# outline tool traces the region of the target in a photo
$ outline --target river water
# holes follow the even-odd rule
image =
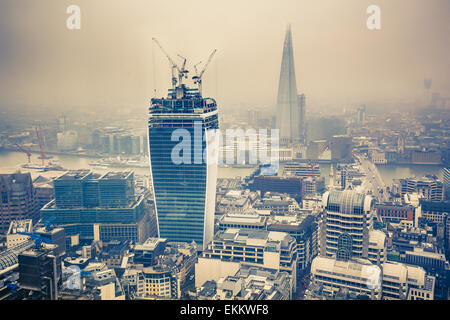
[[[49,161],[53,161],[64,168],[69,169],[90,169],[95,172],[102,173],[109,171],[117,171],[132,170],[139,175],[149,175],[149,169],[145,168],[106,168],[95,166],[90,166],[89,163],[98,161],[98,159],[85,157],[62,155],[53,155],[53,158]],[[0,151],[0,173],[10,173],[20,168],[21,172],[25,172],[28,170],[20,167],[21,165],[27,163],[27,157],[25,153],[10,151]],[[252,168],[219,168],[218,173],[218,178],[231,178],[239,176],[244,177],[252,173],[255,170]],[[31,164],[42,164],[42,160],[38,158],[38,154],[31,154]]]
[[[420,177],[426,174],[432,174],[437,176],[442,180],[442,171],[440,166],[432,165],[379,165],[377,166],[386,185],[391,185],[394,178],[395,179],[415,176]],[[97,159],[84,157],[64,155],[54,155],[51,160],[56,160],[58,164],[67,169],[90,169],[96,172],[103,173],[107,171],[119,171],[126,170],[126,168],[101,168],[89,165],[89,163],[97,161]],[[25,154],[20,152],[0,151],[0,173],[5,173],[14,171],[27,162],[27,158]],[[254,169],[250,168],[219,168],[218,173],[218,178],[231,178],[239,176],[244,177],[252,173]],[[330,164],[320,164],[321,175],[325,176],[326,180],[329,178]],[[150,171],[146,168],[131,168],[136,174],[143,175],[148,175]],[[37,164],[41,164],[41,160],[37,158],[38,154],[32,154],[31,158],[31,162]],[[26,169],[21,169],[22,172],[26,172]]]

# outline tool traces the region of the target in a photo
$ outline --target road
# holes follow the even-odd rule
[[[386,186],[377,168],[373,162],[364,157],[360,155],[355,155],[361,165],[361,170],[366,176],[361,186],[362,189],[366,191],[370,191],[371,195],[380,203],[389,201],[389,196],[386,190]]]

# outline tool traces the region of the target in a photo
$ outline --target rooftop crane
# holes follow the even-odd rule
[[[56,218],[56,216],[52,216],[44,222],[43,223],[45,227],[45,231],[49,231],[53,230],[52,223]]]
[[[37,233],[21,232],[17,233],[17,234],[29,236],[31,240],[33,240],[35,243],[36,249],[41,249],[42,247],[42,243],[51,244],[52,244],[52,241],[49,239]]]
[[[183,58],[183,64],[180,70],[178,71],[181,72],[181,77],[180,79],[183,77],[187,78],[187,75],[186,75],[189,71],[185,69],[187,59],[182,56],[178,54],[178,55],[182,60]],[[180,81],[181,84],[181,80]]]
[[[181,86],[182,80],[182,79],[188,71],[184,69],[187,60],[179,55],[182,59],[184,59],[183,67],[180,69],[170,56],[164,49],[156,38],[152,38],[152,39],[158,46],[165,55],[169,61],[171,65],[172,71],[172,85],[174,90],[178,82]],[[178,72],[178,81],[175,75],[175,70],[179,71]]]
[[[18,144],[14,144],[15,146],[27,155],[28,159],[28,163],[30,163],[31,151],[26,149],[25,149],[19,145]]]
[[[213,57],[217,50],[218,49],[214,49],[212,53],[210,55],[207,62],[206,63],[200,73],[198,73],[197,66],[202,62],[197,63],[194,67],[196,74],[197,75],[191,78],[193,79],[195,84],[198,84],[198,86],[200,94],[202,94],[202,77]]]
[[[46,158],[45,155],[42,145],[40,137],[38,128],[36,127],[35,129],[37,137],[38,143],[40,148],[42,163],[43,167],[44,165],[44,159]]]

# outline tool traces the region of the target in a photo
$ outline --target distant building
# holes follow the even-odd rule
[[[54,193],[53,182],[49,179],[43,176],[39,176],[33,180],[33,185],[36,191],[36,200],[38,204],[39,210],[43,207],[54,198]]]
[[[254,191],[259,190],[262,197],[267,192],[274,192],[283,194],[284,193],[288,194],[292,197],[294,197],[297,201],[301,201],[302,195],[302,178],[298,177],[290,177],[268,176],[256,176],[250,190]]]
[[[379,203],[375,205],[377,216],[381,218],[383,222],[388,223],[398,223],[403,220],[410,221],[415,225],[416,217],[416,212],[417,208],[412,205],[408,204],[390,203]]]
[[[241,213],[247,211],[250,207],[254,199],[254,195],[251,195],[240,190],[231,190],[217,200],[216,207],[216,212],[224,214],[229,213]]]
[[[427,176],[420,178],[413,178],[399,179],[398,182],[400,185],[400,190],[402,198],[405,194],[410,193],[417,193],[422,196],[426,199],[435,201],[439,201],[444,200],[444,190],[443,183],[436,178],[438,177]]]
[[[288,162],[284,164],[284,175],[289,176],[295,176],[304,178],[309,177],[320,177],[320,168],[319,164],[313,164],[297,162]]]
[[[303,141],[305,133],[305,95],[298,95],[296,81],[291,29],[289,24],[285,36],[283,51],[277,101],[277,109],[276,126],[280,131],[280,137],[281,141]]]
[[[32,233],[33,229],[32,219],[27,219],[25,220],[20,220],[12,221],[6,235],[6,239],[7,249],[11,249],[13,247],[30,240],[30,237],[20,233]]]
[[[321,195],[325,190],[325,179],[324,177],[318,178],[307,177],[302,180],[302,187],[303,195]]]
[[[443,182],[445,190],[446,199],[449,200],[450,200],[450,167],[446,167],[442,169],[443,177]]]
[[[33,186],[30,173],[14,173],[12,174],[0,174],[0,234],[5,234],[8,230],[12,221],[19,220],[31,219],[35,225],[39,218],[39,206],[36,197],[36,192]]]
[[[271,214],[293,213],[299,211],[300,208],[298,202],[294,199],[293,199],[286,195],[268,194],[265,198],[259,199],[253,204],[252,208],[259,210],[268,210]]]
[[[307,147],[306,152],[306,158],[308,159],[312,159],[317,160],[315,159],[320,159],[323,153],[328,149],[329,145],[328,141],[326,140],[313,140],[315,141],[310,141]]]
[[[343,135],[334,135],[331,139],[330,145],[331,155],[331,160],[339,162],[352,162],[353,157],[352,152],[352,137]]]
[[[369,150],[369,159],[375,164],[385,164],[388,162],[386,158],[386,154],[385,151],[378,149],[371,149],[373,150]]]
[[[94,174],[88,170],[76,170],[65,173],[54,180],[55,192],[55,199],[41,209],[42,218],[46,221],[54,218],[53,224],[64,228],[68,236],[79,234],[81,240],[89,241],[96,240],[108,241],[113,240],[127,240],[137,242],[145,240],[148,236],[149,230],[149,213],[145,206],[145,197],[140,194],[135,196],[133,172],[109,172],[102,175]]]

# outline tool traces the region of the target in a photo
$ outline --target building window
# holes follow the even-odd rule
[[[7,192],[3,192],[1,193],[2,203],[8,203],[8,196]]]

